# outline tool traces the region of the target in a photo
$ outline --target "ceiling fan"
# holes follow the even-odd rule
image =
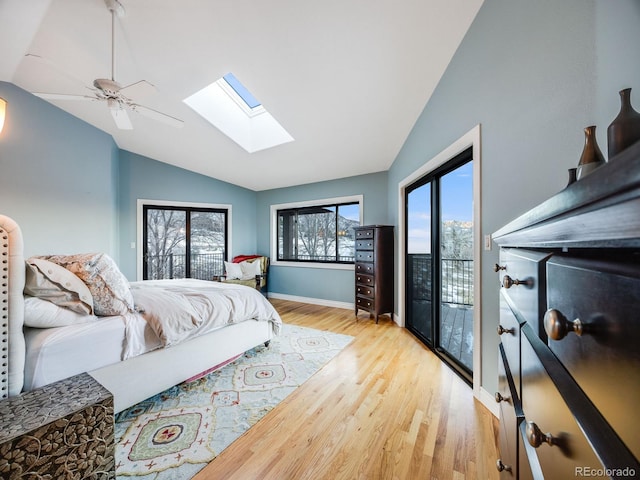
[[[111,79],[98,78],[93,81],[93,88],[85,87],[92,91],[92,95],[80,95],[32,92],[38,97],[50,100],[68,100],[97,101],[106,102],[117,127],[124,130],[131,130],[133,126],[126,110],[133,111],[152,119],[162,122],[175,127],[182,127],[184,121],[136,103],[133,98],[146,96],[156,92],[155,86],[145,80],[139,81],[130,85],[122,87],[115,79],[115,34],[116,16],[123,17],[125,12],[122,4],[117,0],[104,0],[112,18],[111,33]],[[27,54],[27,56],[51,65],[52,63],[34,54]]]

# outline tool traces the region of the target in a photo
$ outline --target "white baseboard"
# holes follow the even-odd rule
[[[499,416],[499,404],[495,400],[494,394],[492,394],[482,387],[479,390],[480,394],[476,397],[497,419]]]
[[[354,310],[355,306],[353,303],[345,302],[341,302],[323,299],[296,296],[277,293],[272,293],[268,292],[268,298],[272,298],[286,300],[323,306]],[[393,315],[393,320],[399,327],[404,327],[404,325],[400,323],[401,319],[395,312]]]
[[[341,302],[323,299],[290,295],[285,294],[268,292],[268,297],[271,298],[286,300],[303,303],[346,309],[354,310],[355,306],[353,303],[345,302]]]

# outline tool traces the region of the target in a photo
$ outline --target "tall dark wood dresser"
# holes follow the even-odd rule
[[[365,310],[375,317],[377,324],[380,315],[384,313],[392,314],[394,306],[394,254],[393,250],[394,240],[393,226],[378,225],[355,227],[355,315],[357,316],[359,310]]]
[[[501,339],[499,350],[499,391],[494,395],[500,406],[500,456],[496,465],[503,479],[640,478],[640,415],[636,409],[640,400],[640,146],[640,141],[612,159],[606,164],[494,233],[494,239],[500,247],[500,263],[493,267],[499,277],[500,317],[497,332]]]

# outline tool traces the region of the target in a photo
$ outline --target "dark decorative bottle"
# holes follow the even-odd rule
[[[577,169],[577,179],[579,180],[592,172],[592,171],[606,163],[603,155],[597,143],[596,136],[595,137],[596,126],[589,126],[584,129],[585,137],[585,143]]]
[[[631,88],[627,88],[620,91],[621,109],[617,116],[609,126],[607,131],[608,141],[608,154],[609,160],[636,142],[640,140],[640,114],[632,108],[630,99],[631,93]]]

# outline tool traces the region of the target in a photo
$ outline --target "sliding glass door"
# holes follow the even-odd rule
[[[408,187],[405,192],[406,224],[406,284],[406,323],[409,330],[454,366],[470,381],[473,368],[473,168],[472,153],[469,149]]]
[[[214,276],[223,274],[223,263],[226,258],[227,246],[227,209],[221,209],[144,205],[143,210],[143,279],[166,279],[189,278],[212,280]]]

